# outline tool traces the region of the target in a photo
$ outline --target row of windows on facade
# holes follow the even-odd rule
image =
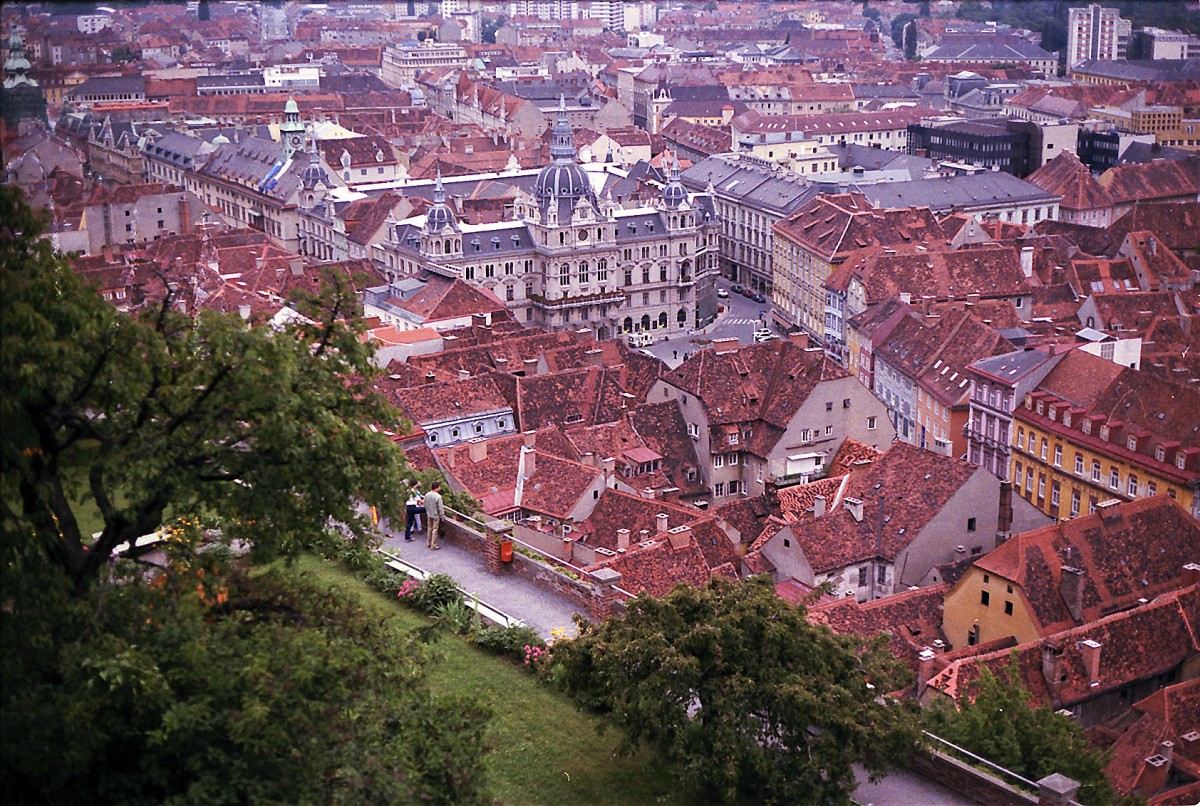
[[[1157,483],[1151,480],[1140,486],[1137,474],[1129,473],[1126,478],[1125,492],[1129,498],[1136,498],[1140,494],[1146,497],[1152,497],[1158,493]],[[1022,462],[1016,462],[1014,468],[1014,485],[1019,491],[1023,480],[1025,493],[1031,496],[1034,488],[1034,480],[1035,466],[1031,465],[1023,467]],[[1119,492],[1121,488],[1121,480],[1119,468],[1111,466],[1107,483],[1110,489]],[[1051,479],[1050,492],[1051,505],[1057,508],[1060,503],[1061,481]],[[1098,461],[1092,461],[1090,479],[1098,485],[1103,485],[1102,464]],[[1037,473],[1037,498],[1042,502],[1046,496],[1046,473]],[[1082,456],[1076,455],[1076,475],[1086,478]],[[1072,515],[1078,515],[1079,488],[1073,488]],[[1174,488],[1168,488],[1167,493],[1173,498],[1177,497]]]
[[[1069,409],[1059,406],[1049,406],[1049,420],[1057,421],[1059,411],[1062,410],[1062,422],[1065,427],[1070,427],[1072,422],[1072,415]],[[1167,451],[1164,445],[1160,444],[1155,446],[1154,455],[1155,459],[1160,462],[1167,462]],[[1093,419],[1085,416],[1080,427],[1083,434],[1091,436],[1093,429]],[[1126,440],[1126,447],[1129,451],[1138,452],[1139,441],[1137,436],[1130,434]],[[1108,442],[1111,436],[1110,427],[1106,424],[1101,424],[1098,435],[1101,441]],[[1186,463],[1186,454],[1181,450],[1175,454],[1175,463],[1178,468],[1183,469]],[[1037,401],[1036,410],[1039,415],[1045,415],[1047,411],[1046,401]],[[1034,433],[1032,429],[1029,435],[1030,443],[1029,451],[1032,452]],[[1025,409],[1033,408],[1031,398],[1027,397],[1025,403]],[[1020,443],[1024,428],[1019,428],[1018,433],[1018,443]],[[1045,447],[1042,452],[1044,459]]]
[[[455,427],[450,430],[450,436],[452,440],[458,440],[462,438],[463,430],[461,427]],[[479,436],[483,434],[484,430],[483,424],[478,422],[473,425],[474,435]],[[502,430],[508,428],[506,418],[499,418],[496,422],[496,427]],[[438,436],[437,432],[431,431],[429,434],[429,439],[432,444],[438,442]]]

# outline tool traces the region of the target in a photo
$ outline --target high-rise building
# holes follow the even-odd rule
[[[1118,9],[1106,8],[1096,4],[1092,4],[1086,7],[1069,9],[1068,36],[1066,61],[1068,72],[1083,61],[1106,61],[1126,59],[1132,31],[1132,22],[1120,17]]]

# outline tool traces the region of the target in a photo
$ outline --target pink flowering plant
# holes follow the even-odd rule
[[[537,670],[545,663],[549,660],[549,651],[541,646],[527,644],[524,647],[524,664],[533,671]]]
[[[410,577],[403,582],[398,590],[397,597],[402,600],[410,600],[421,587],[421,583],[417,580]]]

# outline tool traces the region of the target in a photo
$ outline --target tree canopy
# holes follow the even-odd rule
[[[202,513],[231,539],[245,539],[260,556],[292,552],[328,533],[331,522],[352,539],[367,539],[371,522],[356,506],[359,501],[375,505],[386,515],[403,511],[397,484],[407,472],[402,452],[371,424],[394,424],[399,416],[370,387],[375,371],[355,319],[357,299],[346,277],[328,276],[320,294],[295,301],[305,318],[275,328],[253,326],[237,316],[204,310],[191,317],[178,311],[171,291],[155,308],[133,316],[121,314],[89,288],[40,234],[41,224],[14,188],[0,188],[0,319],[3,323],[1,418],[5,425],[0,458],[5,539],[32,542],[70,576],[77,593],[87,589],[116,546],[156,530],[168,514]],[[98,512],[103,525],[95,541],[81,529],[81,515]]]
[[[1115,792],[1104,774],[1106,756],[1091,744],[1078,724],[1044,706],[1031,707],[1032,696],[1020,681],[1019,671],[1015,659],[998,676],[984,669],[974,699],[961,698],[959,710],[944,706],[930,708],[924,715],[927,729],[932,733],[1033,781],[1054,773],[1060,773],[1076,780],[1082,785],[1077,799],[1088,806],[1101,806],[1116,802]]]
[[[731,800],[742,795],[779,803],[844,803],[855,786],[853,763],[860,760],[875,772],[902,758],[915,744],[914,719],[907,707],[880,696],[901,686],[904,673],[879,642],[863,648],[860,639],[841,637],[807,621],[803,610],[778,599],[769,578],[759,577],[744,583],[715,579],[703,588],[679,587],[663,598],[640,597],[630,603],[626,617],[582,626],[578,638],[554,645],[554,676],[583,704],[606,712],[623,730],[628,751],[644,743],[658,750],[685,782],[696,785],[706,799]]]
[[[423,671],[427,648],[366,614],[346,598],[281,567],[258,572],[221,552],[195,552],[200,531],[192,523],[170,528],[167,570],[149,581],[129,560],[119,561],[108,578],[79,595],[70,594],[65,577],[38,552],[6,552],[0,574],[9,601],[0,614],[0,667],[5,683],[0,692],[0,771],[7,803],[66,803],[86,796],[99,804],[211,803],[484,803],[483,736],[489,714],[474,702],[431,696]]]

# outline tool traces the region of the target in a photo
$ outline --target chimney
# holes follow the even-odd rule
[[[856,522],[861,522],[863,518],[863,503],[861,499],[848,497],[844,499],[845,509],[850,512]]]
[[[690,545],[692,536],[691,528],[688,526],[680,526],[668,531],[668,540],[672,548],[678,550],[686,547]]]
[[[240,305],[238,309],[240,317],[245,320],[249,320],[251,313],[251,306],[247,304],[242,304],[244,305]]]
[[[1138,778],[1134,793],[1144,796],[1150,796],[1160,791],[1166,784],[1171,765],[1168,759],[1161,754],[1157,753],[1144,759],[1143,773]]]
[[[522,454],[524,458],[524,478],[530,478],[536,473],[536,452],[533,448],[527,447],[522,448]]]
[[[1082,591],[1084,579],[1083,570],[1064,564],[1061,568],[1060,593],[1073,619],[1077,622],[1081,622],[1082,610]]]
[[[602,466],[606,476],[611,476],[615,471],[615,457],[607,457],[602,460]]]
[[[584,363],[591,366],[600,367],[604,366],[602,349],[588,349],[584,355]]]
[[[1060,266],[1054,266],[1052,270],[1052,285],[1059,285],[1065,282],[1065,269]]]
[[[1084,666],[1088,676],[1090,686],[1094,687],[1099,685],[1099,671],[1101,644],[1090,639],[1080,642],[1080,651]]]
[[[179,198],[179,211],[180,227],[179,232],[183,234],[191,233],[190,206],[186,194],[181,194]]]
[[[500,371],[507,371],[508,359],[504,357],[494,357],[494,362],[496,369]],[[489,335],[490,333],[490,327],[489,329]]]
[[[631,531],[627,528],[619,528],[617,531],[617,550],[623,550],[628,549],[630,542],[630,537]]]
[[[813,508],[813,513],[814,517],[821,517],[825,514],[827,501],[826,495],[817,495],[814,497]]]
[[[478,344],[491,344],[493,341],[493,333],[491,327],[487,325],[480,325],[475,327],[475,330]],[[500,360],[504,360],[506,364],[508,359],[503,359],[497,358],[497,364]]]
[[[917,696],[921,697],[927,688],[928,682],[935,674],[935,661],[937,654],[929,647],[923,647],[918,656],[919,660],[919,664],[917,680]]]
[[[1061,670],[1062,648],[1061,643],[1053,639],[1047,639],[1042,646],[1042,673],[1056,703],[1062,684],[1062,674]]]
[[[1156,256],[1157,250],[1157,241],[1155,237],[1151,236],[1148,240],[1148,249],[1149,253],[1152,257]]]
[[[657,532],[660,533],[667,532],[669,528],[669,519],[667,513],[658,513],[656,517]]]
[[[470,441],[468,446],[470,459],[473,463],[477,463],[486,459],[488,454],[487,441],[482,438],[477,438]]]
[[[292,258],[289,262],[290,273],[294,276],[301,276],[303,269],[303,258]]]
[[[1027,278],[1031,278],[1033,274],[1033,259],[1034,247],[1030,246],[1021,247],[1020,254],[1020,264],[1023,275]]]
[[[808,334],[805,332],[795,333],[789,334],[788,339],[791,343],[802,349],[806,349],[809,345],[808,338]]]
[[[597,461],[594,452],[589,451],[584,453],[581,459],[581,463],[588,466],[593,467],[597,467]]]
[[[446,461],[448,468],[452,470],[455,468],[456,460],[455,456],[456,452],[454,448],[449,448],[446,453]]]
[[[523,432],[523,446],[531,449],[535,447],[537,434],[535,430],[530,430]]]
[[[436,376],[431,369],[425,373],[424,377],[426,382],[431,383],[436,380]]]
[[[535,358],[529,358],[523,360],[523,367],[525,376],[530,377],[536,376],[538,373],[538,360]]]
[[[967,295],[967,302],[974,305],[979,303],[981,299],[981,295],[978,293],[971,293]]]
[[[111,244],[105,244],[102,249],[102,252],[105,263],[111,263],[115,262],[114,257],[114,253]]]
[[[1162,755],[1169,762],[1173,762],[1173,751],[1175,744],[1172,740],[1164,740],[1160,743],[1159,750],[1159,755]]]
[[[487,317],[481,313],[473,313],[471,316],[471,323],[472,327],[476,328],[488,326]]]
[[[997,538],[1000,543],[1009,537],[1011,531],[1013,519],[1013,492],[1012,483],[1005,481],[1000,484],[997,529]]]
[[[718,355],[730,352],[735,352],[738,348],[739,343],[737,338],[731,337],[726,338],[714,339],[710,342],[713,348]]]
[[[638,539],[639,543],[647,541],[650,537],[650,533],[648,529],[640,529],[638,535]]]
[[[1185,587],[1200,583],[1200,564],[1194,563],[1188,563],[1183,566],[1181,578],[1181,585]]]
[[[265,261],[263,255],[255,255],[255,271],[262,271]]]
[[[470,370],[460,368],[458,371],[458,380],[466,380],[470,379],[471,375]]]
[[[1038,804],[1073,804],[1080,788],[1080,783],[1059,773],[1054,773],[1037,781],[1038,789]]]

